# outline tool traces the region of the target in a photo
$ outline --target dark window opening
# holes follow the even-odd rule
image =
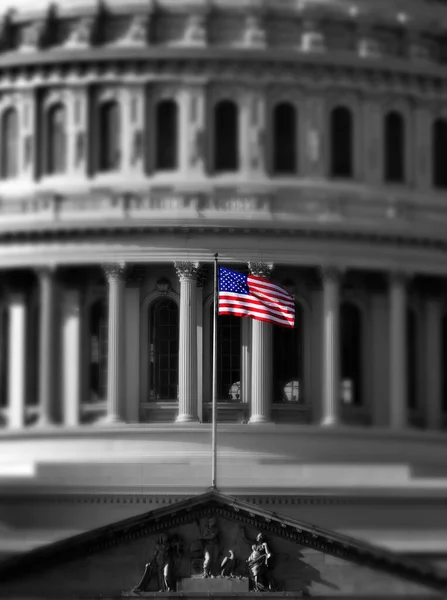
[[[107,396],[107,374],[108,352],[108,317],[106,303],[104,300],[98,300],[92,304],[90,311],[90,403],[105,401]]]
[[[17,111],[12,108],[5,111],[2,118],[2,122],[1,133],[2,137],[1,158],[1,176],[5,179],[16,177],[18,173],[18,124]]]
[[[402,116],[395,112],[391,112],[386,116],[385,121],[384,142],[385,146],[384,150],[385,168],[385,181],[391,183],[400,183],[404,182],[405,176],[404,170],[405,160],[405,131],[404,120]]]
[[[447,164],[446,160],[447,154],[447,121],[443,119],[437,119],[433,125],[433,141],[432,139],[433,147],[433,186],[440,188],[447,188]]]
[[[291,174],[296,173],[297,167],[296,161],[297,159],[297,131],[296,110],[294,106],[288,103],[282,103],[275,107],[273,115],[273,168],[275,173],[280,174]]]
[[[7,307],[2,307],[0,310],[0,407],[6,407],[8,403],[8,349],[9,327],[9,316]]]
[[[303,310],[300,304],[295,304],[295,328],[275,326],[273,330],[273,358],[274,402],[304,402],[303,389],[304,334],[304,329]]]
[[[177,104],[172,100],[166,100],[161,102],[157,105],[156,116],[156,170],[172,170],[177,168],[178,128],[178,111]]]
[[[219,101],[215,107],[214,118],[215,136],[214,134],[215,172],[228,172],[237,171],[239,167],[238,148],[238,109],[234,102],[228,101]]]
[[[47,150],[47,174],[52,175],[64,173],[66,169],[66,111],[63,105],[57,104],[50,107],[48,111],[47,141],[48,145]]]
[[[331,175],[334,177],[342,177],[349,178],[353,176],[353,124],[351,111],[345,107],[337,107],[332,110],[331,115]]]
[[[100,104],[99,115],[99,171],[111,171],[118,170],[120,166],[121,158],[120,142],[121,136],[120,109],[118,103],[114,101],[108,101]]]
[[[418,351],[417,338],[417,314],[413,309],[409,308],[407,311],[407,379],[408,391],[407,389],[408,407],[411,410],[417,410],[418,386],[419,382],[418,371],[418,359],[417,355]]]
[[[154,302],[150,308],[149,323],[149,396],[151,401],[177,401],[178,397],[179,323],[179,310],[177,305],[172,299],[164,298]]]
[[[217,363],[216,367],[217,375],[217,388],[216,392],[218,401],[227,401],[242,402],[241,392],[241,318],[230,315],[225,316],[219,316],[218,320],[217,341]],[[211,349],[213,346],[213,303],[210,308],[211,328]]]
[[[362,346],[362,324],[361,311],[356,305],[349,302],[343,302],[341,306],[340,322],[341,340],[341,395],[343,404],[356,405],[362,405],[362,359],[363,355]]]

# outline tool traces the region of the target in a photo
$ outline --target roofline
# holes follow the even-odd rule
[[[392,552],[335,532],[263,509],[234,497],[223,494],[215,489],[197,496],[105,526],[30,551],[17,557],[10,558],[0,563],[0,582],[23,576],[23,572],[40,571],[47,565],[61,563],[102,550],[124,541],[146,535],[157,534],[169,528],[189,523],[208,515],[215,514],[242,522],[258,529],[267,534],[285,538],[289,541],[369,567],[379,569],[435,590],[447,590],[447,578],[430,567]]]

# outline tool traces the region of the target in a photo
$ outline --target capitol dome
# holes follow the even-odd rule
[[[81,533],[85,550],[102,525],[101,540],[116,534],[115,521],[180,501],[192,496],[209,488],[217,467],[219,488],[259,507],[253,517],[245,505],[207,496],[200,510],[230,511],[234,521],[225,538],[237,552],[247,543],[235,523],[243,518],[282,537],[299,535],[299,518],[322,527],[303,526],[311,550],[324,553],[312,564],[311,593],[411,593],[409,554],[437,572],[416,569],[416,581],[440,584],[447,553],[447,369],[447,105],[447,3],[440,0],[153,0],[7,1],[2,4],[0,43],[0,487],[1,557],[16,552],[32,563],[27,551]],[[237,273],[254,304],[253,280],[287,291],[295,327],[284,327],[256,318],[224,314],[216,318],[217,357],[213,363],[215,285],[214,268],[221,266]],[[406,581],[396,584],[364,576],[329,549],[334,544],[351,559],[373,561]],[[119,566],[106,570],[114,596],[122,591]],[[213,413],[218,423],[216,464],[211,459]],[[153,543],[164,531],[156,518],[150,528]],[[138,573],[144,559],[140,548],[138,568],[127,563],[123,573]],[[290,590],[299,583],[284,572]],[[95,572],[87,567],[86,587]],[[190,530],[184,549],[195,541]],[[185,561],[192,574],[198,565]],[[12,563],[0,567],[0,578]]]

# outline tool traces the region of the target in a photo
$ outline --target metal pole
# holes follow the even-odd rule
[[[212,386],[212,489],[217,489],[217,447],[216,443],[217,427],[217,328],[218,306],[218,256],[217,252],[214,256],[214,295],[213,328],[213,363]]]

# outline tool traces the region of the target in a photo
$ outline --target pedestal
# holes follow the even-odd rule
[[[249,592],[249,583],[247,578],[240,579],[226,578],[207,578],[203,579],[191,578],[184,578],[179,581],[177,585],[177,592],[192,593],[214,593],[212,594],[227,593],[236,594]]]

